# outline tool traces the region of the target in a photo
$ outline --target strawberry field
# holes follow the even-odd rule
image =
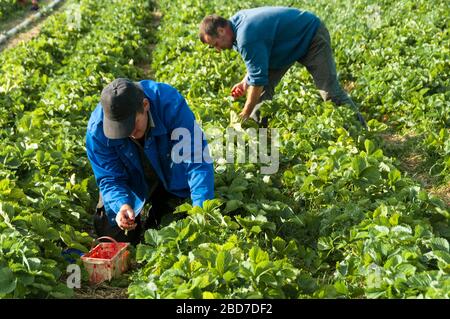
[[[69,247],[87,253],[93,240],[92,219],[98,192],[86,154],[84,138],[90,113],[98,102],[102,88],[116,77],[136,79],[150,78],[172,85],[184,95],[204,130],[224,133],[230,128],[242,133],[247,141],[255,143],[248,129],[257,127],[256,123],[238,121],[238,115],[244,102],[229,99],[230,88],[245,74],[245,67],[239,55],[231,51],[216,53],[198,40],[198,25],[204,16],[215,12],[228,18],[240,9],[266,5],[290,5],[314,12],[325,22],[330,32],[340,79],[368,121],[369,130],[361,130],[351,110],[322,101],[307,70],[297,65],[290,70],[277,87],[275,99],[265,103],[261,110],[269,119],[269,128],[277,130],[279,138],[279,168],[275,174],[264,175],[258,163],[227,163],[221,156],[215,157],[215,198],[200,208],[187,203],[178,207],[174,214],[185,213],[187,217],[175,220],[165,219],[161,228],[146,231],[143,241],[132,253],[136,264],[126,277],[125,295],[131,298],[450,298],[449,204],[450,188],[450,73],[448,21],[450,10],[448,2],[423,0],[245,1],[162,0],[158,1],[81,0],[67,2],[64,9],[47,18],[37,38],[0,52],[0,298],[78,298],[80,293],[66,285],[68,260],[63,254]],[[82,286],[88,286],[87,276],[83,270]],[[72,256],[81,267],[79,256]]]

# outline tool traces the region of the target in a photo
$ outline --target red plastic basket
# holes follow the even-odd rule
[[[129,264],[129,253],[127,249],[129,243],[123,242],[118,242],[110,237],[105,236],[97,239],[97,241],[104,239],[110,240],[112,242],[101,242],[87,253],[82,256],[81,258],[86,269],[89,274],[89,279],[91,283],[95,283],[97,284],[107,280],[118,277],[121,274],[128,270]]]

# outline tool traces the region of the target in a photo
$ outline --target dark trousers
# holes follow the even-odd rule
[[[156,228],[160,225],[162,217],[167,214],[172,213],[176,206],[180,205],[185,199],[176,196],[166,191],[160,183],[151,196],[150,201],[152,205],[147,218],[143,221],[140,213],[136,218],[137,225],[135,229],[128,231],[126,236],[124,230],[120,229],[117,225],[113,225],[109,222],[105,211],[101,194],[99,194],[99,200],[96,211],[93,218],[95,231],[98,237],[105,236],[111,237],[120,242],[129,242],[133,245],[136,245],[140,242],[142,230],[146,230],[150,228]]]

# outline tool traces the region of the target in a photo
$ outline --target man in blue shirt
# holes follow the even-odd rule
[[[199,37],[202,42],[219,51],[233,48],[241,54],[247,69],[247,73],[241,82],[232,87],[232,97],[239,98],[247,92],[246,102],[240,115],[244,120],[250,117],[259,122],[258,110],[261,101],[272,99],[276,86],[287,71],[295,62],[301,63],[310,72],[323,99],[332,101],[338,105],[346,104],[354,109],[360,122],[366,127],[366,123],[351,99],[339,84],[328,30],[318,17],[309,12],[287,7],[263,7],[241,10],[228,20],[215,14],[205,17],[200,25]]]
[[[157,227],[163,214],[169,213],[186,198],[190,197],[194,206],[202,206],[203,202],[214,197],[214,183],[213,168],[206,140],[185,100],[177,90],[167,84],[146,80],[135,82],[119,77],[103,89],[100,102],[93,112],[88,123],[86,138],[87,153],[100,191],[100,197],[94,221],[94,225],[98,236],[110,236],[119,241],[129,241],[135,244],[139,242],[141,227],[141,213],[146,202],[151,202],[152,207],[143,228]]]

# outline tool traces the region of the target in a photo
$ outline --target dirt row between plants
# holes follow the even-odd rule
[[[398,162],[400,170],[416,181],[420,183],[422,187],[430,193],[440,198],[450,207],[450,183],[441,184],[437,177],[431,175],[429,171],[431,163],[432,162],[424,151],[420,150],[420,137],[411,135],[402,136],[395,133],[387,133],[381,135],[384,145],[384,150],[386,151],[386,155],[396,158]]]

